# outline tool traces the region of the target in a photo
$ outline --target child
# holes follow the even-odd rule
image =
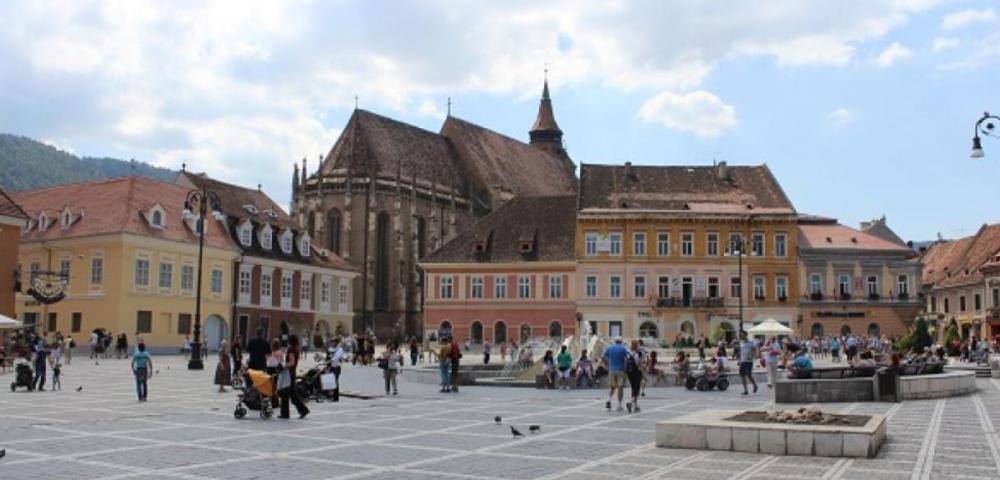
[[[52,390],[61,390],[61,363],[56,363],[53,369]]]

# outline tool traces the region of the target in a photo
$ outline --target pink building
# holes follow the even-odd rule
[[[473,343],[517,341],[532,337],[560,337],[576,334],[577,324],[574,293],[576,289],[574,247],[576,211],[576,196],[555,197],[520,197],[509,201],[425,259],[421,264],[425,272],[425,332],[452,333],[459,342],[469,338]]]

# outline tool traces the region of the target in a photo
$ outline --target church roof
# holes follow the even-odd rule
[[[570,194],[575,191],[573,174],[567,171],[562,160],[542,150],[496,132],[450,115],[441,128],[441,135],[449,140],[470,180],[490,190],[501,188],[515,195],[537,196]]]
[[[561,132],[555,120],[554,113],[549,94],[548,85],[546,80],[543,87],[543,91],[538,113],[530,132],[545,131]]]
[[[499,263],[545,261],[571,261],[575,260],[576,195],[551,197],[517,197],[505,203],[424,259],[421,263]],[[527,253],[523,249],[525,242],[532,247]],[[482,252],[477,252],[477,245],[481,247]]]
[[[624,165],[597,165],[585,164],[581,166],[580,197],[580,210],[595,209],[637,209],[732,214],[736,213],[777,214],[794,214],[794,208],[767,166],[683,166],[641,166],[628,164]]]
[[[454,155],[445,138],[438,134],[367,111],[358,109],[354,111],[347,125],[321,166],[322,172],[328,174],[337,169],[346,169],[356,176],[374,175],[393,176],[399,171],[404,178],[410,178],[415,174],[420,178],[463,191],[465,182]]]

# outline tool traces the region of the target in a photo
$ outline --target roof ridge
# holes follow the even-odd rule
[[[766,174],[777,188],[778,192],[781,196],[785,203],[787,203],[793,212],[797,213],[797,211],[778,180],[770,169],[766,162],[764,162],[758,167],[763,169]]]
[[[27,219],[30,217],[24,209],[16,202],[0,187],[0,193],[7,202],[11,205]]]

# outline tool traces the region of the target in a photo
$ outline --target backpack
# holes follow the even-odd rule
[[[626,357],[625,368],[625,373],[630,376],[633,376],[640,373],[640,369],[635,357],[636,357],[636,354],[629,352]]]

